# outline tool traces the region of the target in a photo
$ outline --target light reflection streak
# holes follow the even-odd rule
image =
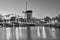
[[[37,27],[37,34],[39,38],[41,36],[40,33],[39,27]]]
[[[46,35],[45,27],[43,25],[42,34],[43,38],[44,38],[48,37]]]
[[[19,37],[22,38],[22,27],[19,27]]]
[[[19,40],[19,30],[17,26],[16,29],[16,40]]]
[[[11,33],[11,29],[10,31],[11,28],[6,28],[6,40],[10,40]]]
[[[6,30],[3,26],[3,38],[6,40]]]

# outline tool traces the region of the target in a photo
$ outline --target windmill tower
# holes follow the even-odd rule
[[[28,1],[26,1],[26,6],[25,11],[22,12],[25,13],[25,17],[28,21],[29,20],[32,18],[32,12],[34,11],[30,10],[27,10],[28,5]]]

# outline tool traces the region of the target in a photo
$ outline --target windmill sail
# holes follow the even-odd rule
[[[26,0],[26,5],[25,12],[27,9],[28,2]]]

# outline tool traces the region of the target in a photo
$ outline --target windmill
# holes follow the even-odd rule
[[[21,11],[25,14],[25,18],[28,23],[26,24],[22,24],[27,26],[27,30],[28,40],[31,40],[31,36],[30,32],[31,34],[30,25],[32,26],[34,24],[28,24],[30,21],[32,17],[32,10],[27,10],[28,5],[28,1],[26,1],[26,6],[25,11]]]
[[[28,8],[28,1],[30,0],[27,0],[26,3],[25,11],[21,11],[25,14],[25,18],[27,19],[31,19],[32,17],[32,12],[34,11],[26,9]]]

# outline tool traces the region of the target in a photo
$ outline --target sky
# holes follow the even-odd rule
[[[24,13],[21,12],[24,11],[26,7],[26,1],[28,2],[27,9],[28,10],[32,10],[33,12],[33,17],[39,18],[43,18],[47,16],[52,17],[54,17],[58,15],[59,13],[60,15],[60,0],[4,0],[0,0],[0,14],[5,15],[14,13],[12,14],[18,14],[22,16],[24,16]]]

